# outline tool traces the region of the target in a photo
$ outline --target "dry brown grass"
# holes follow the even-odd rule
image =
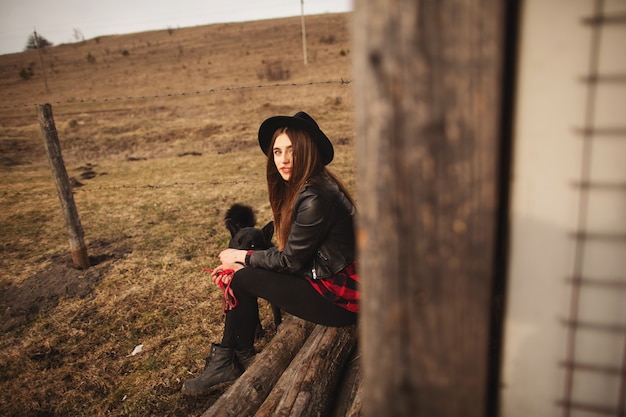
[[[221,219],[228,206],[237,201],[255,206],[260,225],[270,219],[264,180],[264,160],[255,142],[257,125],[268,116],[305,110],[317,118],[336,144],[337,156],[331,167],[354,189],[352,102],[351,86],[327,80],[351,79],[347,14],[311,16],[307,20],[309,66],[302,65],[299,18],[210,26],[109,37],[44,50],[50,93],[46,93],[38,66],[32,79],[19,79],[19,70],[38,60],[34,51],[0,56],[0,306],[4,315],[0,337],[0,415],[73,415],[106,416],[199,415],[215,400],[214,396],[192,401],[179,395],[181,382],[199,372],[210,343],[219,340],[223,317],[219,292],[200,269],[214,265],[216,255],[229,239]],[[68,173],[83,184],[74,190],[93,265],[87,272],[71,267],[62,216],[44,150],[33,104],[51,102]],[[290,77],[283,81],[268,81],[268,66],[277,63]],[[262,304],[264,325],[272,327],[267,305]],[[128,354],[141,342],[145,351],[133,357]],[[261,349],[272,333],[258,343]]]

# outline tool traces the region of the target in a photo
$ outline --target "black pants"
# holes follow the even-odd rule
[[[357,315],[331,302],[318,293],[306,279],[286,274],[278,273],[258,268],[252,268],[246,267],[236,272],[231,283],[231,287],[238,302],[237,306],[226,313],[225,327],[221,346],[242,349],[253,347],[255,331],[258,321],[258,306],[257,297],[263,298],[288,313],[308,321],[332,327],[339,327],[351,325],[356,322]]]

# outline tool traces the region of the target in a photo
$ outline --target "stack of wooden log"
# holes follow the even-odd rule
[[[339,417],[349,416],[353,417],[361,415],[361,398],[360,394],[361,378],[356,342],[357,338],[356,326],[335,328],[317,325],[289,316],[280,326],[276,334],[248,368],[203,415],[203,417],[246,416],[266,417],[273,416],[318,416]]]

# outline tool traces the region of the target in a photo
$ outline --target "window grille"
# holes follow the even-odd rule
[[[595,0],[593,15],[580,21],[589,31],[591,38],[588,73],[581,79],[581,86],[586,89],[585,115],[581,127],[576,130],[582,142],[580,178],[573,183],[579,195],[578,229],[571,234],[576,244],[572,275],[567,280],[570,290],[569,317],[563,318],[562,323],[567,329],[565,358],[559,364],[564,370],[563,396],[557,402],[563,417],[606,416],[626,417],[626,411],[626,62],[623,57],[626,52],[626,2]]]

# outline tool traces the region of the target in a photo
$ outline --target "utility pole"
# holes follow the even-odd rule
[[[38,52],[40,63],[41,68],[44,81],[45,89],[46,93],[49,93],[49,89],[48,87],[47,80],[43,58],[39,42],[38,36],[35,29],[34,28],[34,33],[35,45]]]
[[[306,38],[305,22],[304,13],[304,0],[301,0],[301,12],[302,32],[303,50],[304,64],[307,65],[308,63],[307,57]]]

